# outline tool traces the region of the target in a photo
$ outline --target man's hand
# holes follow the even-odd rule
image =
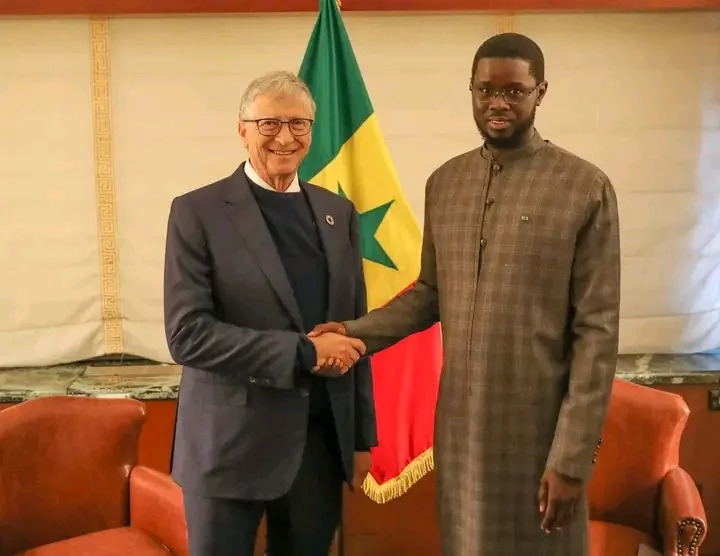
[[[338,322],[326,322],[328,323],[317,324],[313,329],[308,335],[309,339],[310,338],[316,337],[324,333],[332,333],[341,335],[346,337],[347,333],[344,325]]]
[[[317,373],[323,376],[337,376],[345,373],[348,369],[340,358],[331,358],[327,359],[315,369]],[[308,334],[308,339],[316,338],[324,334],[336,334],[346,336],[347,332],[345,328],[341,323],[333,321],[316,325]]]
[[[584,489],[584,484],[582,480],[565,476],[547,468],[542,477],[538,494],[540,512],[543,516],[541,527],[548,534],[554,530],[558,530],[567,524],[575,517]]]
[[[353,490],[361,489],[363,483],[371,468],[371,453],[368,451],[362,451],[360,452],[355,452],[354,463]]]
[[[349,369],[366,351],[366,347],[362,341],[354,338],[350,338],[334,333],[329,332],[319,335],[313,336],[307,335],[315,346],[317,354],[317,364],[314,368],[317,374],[328,377],[335,376],[339,376],[346,373]]]

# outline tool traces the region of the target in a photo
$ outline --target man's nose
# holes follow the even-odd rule
[[[284,145],[290,143],[294,141],[294,137],[289,128],[289,124],[283,123],[278,133],[275,138],[277,142]]]
[[[508,110],[510,107],[509,103],[506,100],[501,92],[496,92],[491,98],[489,102],[489,107],[495,109],[501,109]]]

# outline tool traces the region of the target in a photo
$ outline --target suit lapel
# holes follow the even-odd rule
[[[277,294],[281,302],[300,331],[304,331],[304,327],[299,309],[290,283],[274,242],[256,200],[251,191],[251,186],[244,172],[244,164],[229,178],[223,197],[227,216],[245,243],[263,273]]]
[[[328,196],[311,185],[301,182],[300,186],[305,193],[311,207],[326,258],[328,274],[328,293],[327,320],[334,320],[333,315],[337,314],[336,303],[342,294],[341,287],[341,272],[345,250],[348,244],[346,240],[349,233],[346,222],[342,215],[336,213],[328,200]],[[336,209],[337,204],[333,203]]]

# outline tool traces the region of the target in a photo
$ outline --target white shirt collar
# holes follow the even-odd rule
[[[252,166],[250,160],[248,159],[245,164],[244,169],[246,176],[255,184],[265,189],[277,192],[273,187],[263,180]],[[283,193],[296,193],[301,192],[298,175],[296,173],[290,185]]]

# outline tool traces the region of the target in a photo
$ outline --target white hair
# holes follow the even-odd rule
[[[267,73],[253,80],[248,86],[242,96],[239,109],[239,119],[247,118],[250,107],[257,97],[267,94],[279,94],[297,97],[305,103],[311,114],[311,118],[314,118],[316,107],[314,100],[308,87],[295,73],[280,70]]]

